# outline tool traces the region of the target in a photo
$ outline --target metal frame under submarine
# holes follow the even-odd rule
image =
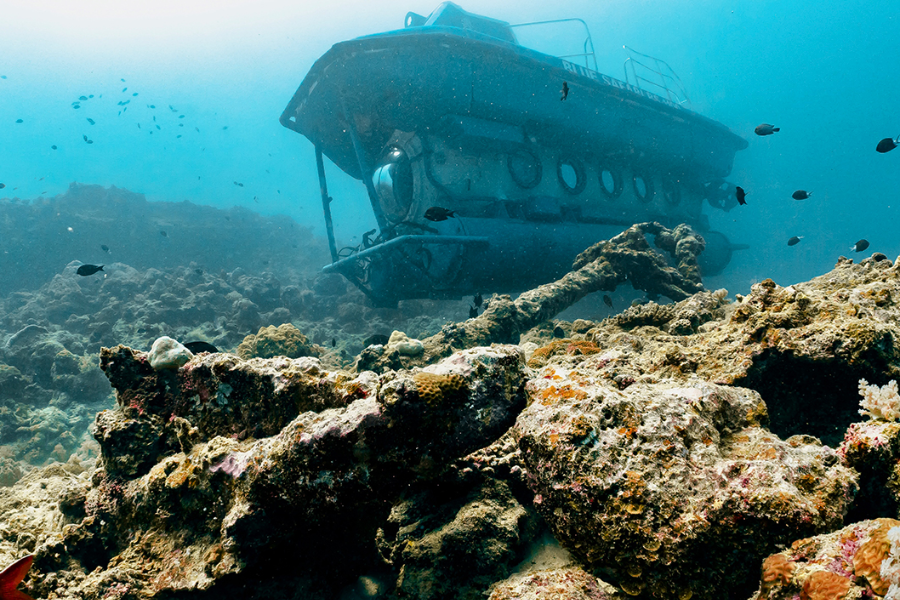
[[[442,3],[428,18],[409,12],[404,29],[339,42],[314,63],[280,118],[282,125],[306,136],[314,144],[332,263],[323,271],[341,273],[379,305],[392,305],[405,298],[456,298],[476,292],[517,292],[565,275],[577,254],[599,240],[611,237],[634,223],[655,220],[669,226],[686,221],[700,231],[708,243],[701,262],[705,274],[717,273],[728,264],[735,246],[721,233],[711,231],[701,211],[703,200],[724,211],[734,206],[734,186],[725,182],[736,154],[748,143],[719,123],[690,111],[667,83],[680,83],[661,60],[648,67],[663,80],[653,92],[645,89],[651,81],[626,61],[626,82],[597,72],[592,40],[583,21],[586,36],[583,54],[556,57],[521,46],[509,23],[468,13],[451,2]],[[378,228],[364,235],[360,246],[339,251],[336,247],[322,154],[349,175],[364,182]],[[436,223],[423,218],[429,206],[455,210],[455,216]],[[565,80],[570,91],[563,102],[559,90]]]

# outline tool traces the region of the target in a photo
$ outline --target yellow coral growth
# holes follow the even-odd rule
[[[419,396],[424,402],[430,406],[438,405],[444,399],[448,397],[453,397],[458,395],[466,390],[466,380],[461,376],[456,374],[442,375],[424,372],[418,372],[412,377],[416,384]]]
[[[290,322],[277,327],[271,326],[260,328],[257,334],[246,336],[237,349],[237,353],[243,360],[255,357],[266,358],[272,358],[278,356],[284,356],[292,358],[315,355],[313,349],[309,344],[307,338],[294,326]]]
[[[881,564],[884,559],[888,557],[891,545],[887,538],[888,531],[893,527],[900,525],[900,521],[892,519],[883,518],[877,520],[880,524],[869,533],[868,539],[861,545],[853,557],[853,566],[855,574],[865,578],[875,593],[882,596],[887,593],[890,583],[885,581],[880,577]]]
[[[529,363],[529,366],[539,366],[552,356],[560,354],[575,355],[589,355],[598,353],[602,350],[594,343],[589,341],[566,339],[555,340],[549,344],[535,350]]]
[[[801,594],[801,600],[843,600],[850,589],[851,581],[847,578],[836,573],[828,571],[816,571],[808,578],[803,587]]]
[[[767,590],[777,585],[785,585],[790,582],[795,566],[784,554],[774,554],[765,559],[762,566],[762,575],[763,589]]]

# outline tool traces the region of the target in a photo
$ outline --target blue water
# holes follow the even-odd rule
[[[101,2],[62,3],[46,1],[3,7],[0,33],[0,113],[0,181],[7,185],[0,196],[30,198],[63,193],[71,181],[118,186],[146,194],[151,200],[190,201],[223,207],[241,205],[266,214],[284,213],[322,232],[321,213],[312,144],[280,126],[277,119],[312,63],[334,43],[357,36],[401,27],[407,10],[429,15],[438,2],[411,1],[314,3],[261,1],[223,2],[212,11],[199,2],[162,2],[147,6]],[[628,0],[602,3],[564,0],[559,2],[461,2],[465,9],[516,23],[581,16],[591,29],[600,70],[622,79],[623,45],[666,60],[686,85],[694,110],[719,121],[747,139],[751,146],[738,154],[730,180],[748,190],[747,205],[725,213],[709,211],[714,227],[752,248],[737,255],[727,271],[706,284],[743,292],[751,282],[770,276],[783,285],[823,273],[860,238],[893,259],[899,254],[900,150],[882,156],[873,151],[879,139],[900,134],[900,2],[889,0],[829,2],[785,0],[722,1]],[[371,226],[365,189],[331,165],[328,174],[339,238],[348,242]],[[783,128],[780,133],[764,138],[753,135],[753,128],[764,121]],[[798,203],[789,197],[796,188],[812,191],[812,198]],[[799,246],[787,247],[788,237],[804,236]],[[75,110],[72,101],[94,94]],[[569,41],[548,38],[548,46]]]

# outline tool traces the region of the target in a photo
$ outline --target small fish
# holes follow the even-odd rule
[[[606,306],[612,309],[613,307],[613,303],[611,298],[607,295],[603,295],[602,298],[603,301]]]
[[[79,109],[81,108],[80,105],[76,104],[74,106],[73,104],[73,109]]]
[[[200,131],[198,127],[195,127],[195,129],[197,132],[201,132]]]
[[[469,309],[469,318],[477,318],[478,316],[478,310],[475,306],[471,306]]]
[[[2,189],[6,187],[7,186],[3,183],[0,183],[0,189]]]
[[[764,123],[757,126],[754,131],[757,135],[762,136],[770,135],[781,130],[780,129],[770,124]]]
[[[158,124],[155,126],[157,130],[161,130],[160,124],[159,126]]]
[[[94,96],[92,93],[90,96],[89,94],[89,98],[93,98]]]
[[[125,82],[126,81],[123,77],[121,80],[120,78],[121,82]]]
[[[77,274],[81,276],[89,276],[103,270],[103,265],[98,265],[86,264],[79,267],[76,271]]]
[[[455,211],[440,207],[435,206],[427,209],[423,217],[434,222],[444,221],[451,217],[455,216]]]
[[[160,232],[159,232],[162,237],[167,237],[167,232],[164,230],[160,230]]]
[[[153,117],[153,121],[155,122],[156,121],[156,117],[154,115]]]
[[[482,306],[483,300],[481,293],[476,293],[473,298],[473,303],[476,308],[480,308]]]
[[[86,143],[88,141],[88,137],[85,135],[83,135],[83,138]]]
[[[156,108],[155,105],[151,104],[150,106],[149,104],[149,108],[154,109]]]
[[[884,138],[878,143],[876,147],[876,151],[880,153],[886,153],[896,148],[900,143],[900,135],[896,139],[889,138]]]
[[[182,114],[181,116],[180,114],[178,118],[181,119],[185,118],[185,115]]]
[[[787,245],[789,246],[793,246],[799,243],[803,236],[793,236],[788,240]]]
[[[110,249],[107,245],[103,244],[101,244],[101,248],[104,252],[109,253]]]
[[[141,128],[141,124],[139,123],[137,123],[137,126],[140,130]]]
[[[124,93],[126,90],[127,92],[127,89],[129,88],[125,87],[122,89],[122,93]]]
[[[561,95],[560,101],[565,101],[567,98],[569,92],[569,88],[566,81],[563,81],[562,87],[560,91]]]
[[[16,123],[19,124],[23,123],[23,118],[22,120],[21,118],[16,120]]]
[[[3,80],[7,79],[7,76],[6,75],[0,75],[0,79],[5,79]]]
[[[244,187],[244,184],[236,181],[234,181],[233,184],[239,187]]]
[[[85,119],[92,125],[96,124],[95,123],[95,121],[93,119],[89,118]]]
[[[94,143],[93,140],[87,140],[87,144],[92,144]]]
[[[139,95],[139,93],[136,93],[136,92],[131,95],[134,97],[135,97]]]
[[[79,99],[81,101],[85,101],[89,99],[85,96],[80,96]]]
[[[183,136],[179,134],[179,135],[176,136],[176,138],[180,138]]]
[[[52,145],[51,148],[51,149],[56,150],[57,150],[57,146],[56,145]]]
[[[180,127],[184,127],[184,124],[183,123],[179,123],[178,126]]]
[[[32,597],[16,589],[31,567],[34,557],[33,553],[14,562],[4,569],[0,574],[0,600],[33,600]]]
[[[336,339],[334,338],[332,338],[331,343],[332,348],[336,347]]]
[[[739,205],[746,205],[745,197],[746,193],[744,189],[740,186],[736,186],[735,191],[736,195]]]
[[[869,247],[870,243],[865,239],[861,239],[849,249],[856,252],[861,252],[865,250]]]
[[[792,198],[796,200],[803,200],[809,198],[811,195],[811,193],[804,190],[797,190],[792,194]]]
[[[227,130],[228,128],[227,124],[226,126],[223,126],[222,128],[223,130]]]
[[[207,342],[203,341],[196,341],[183,344],[191,353],[196,354],[203,352],[214,353],[218,353],[219,351],[215,346]]]
[[[168,105],[168,108],[173,112],[177,112],[177,111],[172,105]]]

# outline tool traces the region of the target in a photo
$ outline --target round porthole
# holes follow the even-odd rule
[[[675,206],[681,202],[681,191],[676,181],[672,179],[665,178],[662,182],[662,189],[663,197],[668,205]]]
[[[599,169],[599,181],[601,191],[608,200],[613,200],[619,197],[623,191],[624,185],[623,178],[621,170],[614,168],[608,168],[601,165]]]
[[[579,160],[571,158],[563,158],[558,162],[557,169],[558,180],[563,189],[568,193],[574,195],[581,193],[585,189],[586,183],[586,178],[584,166]]]
[[[507,158],[508,170],[514,182],[521,188],[528,189],[535,187],[540,183],[542,176],[542,166],[538,156],[531,152],[523,149],[508,154]]]
[[[639,174],[635,173],[633,176],[633,189],[637,198],[643,202],[648,202],[653,199],[654,192],[653,185],[649,178],[646,178]]]
[[[413,200],[413,177],[409,158],[404,151],[393,146],[386,152],[373,173],[372,182],[382,208],[386,215],[394,222],[403,220],[408,212]]]

